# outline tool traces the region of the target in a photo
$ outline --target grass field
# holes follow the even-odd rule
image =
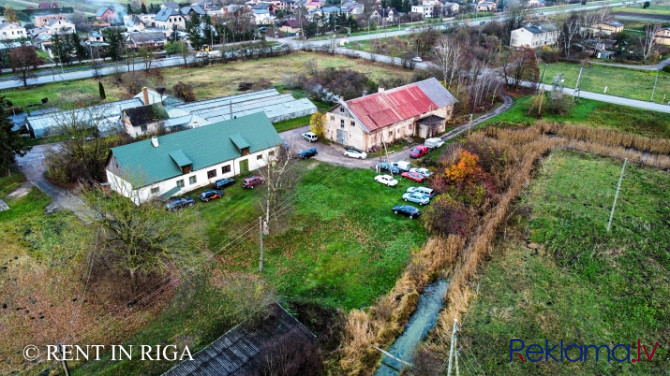
[[[581,99],[568,115],[563,116],[544,113],[543,120],[571,123],[578,123],[582,125],[611,128],[651,137],[659,137],[670,138],[670,116],[664,113],[648,111],[586,99]],[[492,124],[497,122],[520,123],[532,123],[538,119],[527,114],[532,102],[532,96],[523,96],[515,99],[513,106],[507,111],[483,123],[483,125]]]
[[[627,7],[615,7],[610,10],[613,12],[624,12],[644,14],[669,15],[670,15],[670,5],[666,4],[652,4],[647,8],[643,8],[641,4],[635,6]]]
[[[280,85],[283,76],[296,73],[303,73],[305,65],[308,61],[315,61],[320,69],[331,67],[338,68],[349,68],[365,74],[375,80],[391,75],[407,78],[411,74],[400,68],[358,59],[352,59],[341,56],[331,56],[301,52],[286,56],[249,61],[228,63],[196,68],[173,67],[162,69],[163,80],[152,78],[148,80],[149,86],[163,85],[170,88],[179,81],[193,85],[197,99],[205,99],[239,93],[238,86],[241,82],[255,82],[262,78],[269,80],[275,85]],[[69,107],[98,97],[98,83],[93,79],[61,82],[22,89],[4,90],[0,92],[18,106],[24,106],[30,103],[39,103],[40,99],[47,96],[51,105],[59,107]],[[112,77],[107,76],[102,79],[105,89],[108,101],[131,97],[138,93],[128,93],[124,87],[115,83]]]
[[[656,80],[657,73],[653,71],[644,71],[591,64],[584,68],[580,82],[582,90],[597,93],[601,93],[628,98],[647,101],[651,101],[652,92],[656,81],[653,101],[659,103],[667,103],[670,99],[670,73],[659,71],[657,83]],[[543,82],[548,84],[552,83],[556,74],[564,74],[564,87],[575,89],[581,65],[566,63],[553,63],[540,66],[540,71],[544,78]]]
[[[463,332],[459,342],[465,344],[467,352],[478,360],[465,360],[470,367],[480,367],[483,373],[499,375],[577,375],[610,374],[645,375],[666,374],[668,349],[664,344],[670,340],[670,309],[666,303],[670,298],[668,221],[670,217],[670,174],[628,164],[610,234],[605,231],[622,162],[593,156],[561,151],[552,154],[539,169],[539,175],[521,199],[521,205],[508,230],[508,239],[496,247],[491,260],[482,272],[479,293],[463,321]],[[533,343],[545,345],[546,338],[552,346],[564,340],[565,344],[630,345],[632,357],[637,357],[637,339],[646,345],[650,354],[655,342],[660,343],[652,362],[634,363],[608,363],[603,349],[600,362],[593,361],[593,349],[587,362],[509,362],[509,347],[511,338],[524,340],[526,347]],[[576,358],[579,352],[572,348],[569,356]],[[626,352],[619,348],[616,356],[623,358]]]

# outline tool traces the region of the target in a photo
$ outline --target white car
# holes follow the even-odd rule
[[[430,200],[429,196],[416,192],[412,192],[414,193],[406,193],[401,196],[404,201],[408,201],[412,202],[417,203],[420,205],[425,205],[429,204]]]
[[[407,193],[415,193],[423,195],[425,195],[430,199],[434,196],[434,192],[433,189],[427,187],[419,186],[417,187],[410,187],[407,189]]]
[[[422,58],[417,56],[417,57],[412,58],[412,61],[415,62],[422,62]]]
[[[361,159],[365,159],[367,158],[367,154],[365,152],[361,152],[357,150],[353,149],[345,149],[344,156],[347,156],[353,158]]]
[[[416,172],[422,175],[426,178],[429,178],[432,174],[432,172],[426,168],[410,168],[409,172]]]
[[[428,147],[429,149],[433,149],[441,147],[445,143],[442,139],[438,137],[439,138],[429,138],[424,141],[424,145]]]
[[[389,186],[395,186],[398,184],[398,180],[389,175],[379,175],[374,178],[376,182]]]
[[[310,142],[315,142],[318,140],[318,136],[314,133],[310,131],[311,132],[302,133],[302,135],[301,136],[306,140]]]

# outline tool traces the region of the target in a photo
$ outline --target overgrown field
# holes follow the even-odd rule
[[[269,80],[273,85],[281,85],[283,76],[306,72],[305,64],[310,61],[315,61],[319,69],[331,67],[338,68],[349,68],[367,75],[374,81],[390,76],[408,78],[411,73],[392,66],[339,56],[331,56],[312,53],[298,52],[285,56],[192,68],[176,67],[161,69],[161,76],[151,75],[145,80],[148,86],[162,85],[170,88],[179,81],[192,85],[197,99],[204,99],[238,93],[238,85],[243,82],[255,83],[261,79]],[[51,105],[63,108],[69,107],[98,97],[98,85],[95,79],[80,80],[61,82],[23,89],[3,90],[0,95],[4,95],[16,105],[24,107],[27,103],[39,103],[40,99],[47,96]],[[113,76],[106,76],[102,79],[108,101],[132,97],[137,92],[129,92],[127,84],[119,84]]]
[[[652,91],[654,102],[666,104],[670,99],[670,73],[659,71],[657,80],[657,72],[614,67],[594,64],[584,66],[580,82],[581,90],[597,93],[604,93],[610,95],[646,101],[652,101]],[[564,74],[564,87],[574,89],[577,83],[581,65],[565,63],[540,64],[540,71],[543,76],[543,83],[551,84],[556,74]],[[656,81],[656,90],[653,89]]]
[[[553,115],[544,110],[543,119],[548,121],[566,123],[576,123],[580,125],[615,129],[648,137],[655,137],[670,138],[670,115],[663,113],[643,110],[586,99],[581,99],[566,116]],[[538,120],[536,116],[527,114],[533,102],[533,96],[522,96],[515,99],[513,106],[507,111],[487,121],[482,125],[488,125],[498,123],[502,126],[522,123],[531,124]]]
[[[483,373],[501,375],[527,375],[622,374],[650,375],[667,373],[667,344],[670,339],[670,311],[666,303],[670,297],[670,264],[668,228],[670,217],[670,175],[666,172],[628,164],[610,234],[605,231],[621,167],[621,161],[563,151],[554,151],[539,169],[539,175],[521,199],[508,228],[508,240],[496,246],[489,264],[483,268],[479,291],[463,321],[461,340],[469,353],[478,360],[463,360],[470,367],[480,366]],[[604,349],[599,362],[554,362],[509,362],[509,340],[523,339],[527,346],[533,343],[544,344],[546,338],[552,346],[563,340],[567,344],[612,346],[619,344],[631,345],[631,357],[637,358],[637,340],[646,345],[650,355],[655,342],[660,343],[652,362],[648,362],[642,350],[642,363],[603,361]],[[625,351],[619,349],[616,356],[623,359]],[[569,356],[576,357],[579,353],[573,349]]]

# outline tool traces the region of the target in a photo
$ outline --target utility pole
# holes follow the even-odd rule
[[[451,376],[452,364],[454,356],[454,352],[457,339],[456,333],[458,329],[457,324],[457,319],[454,319],[454,323],[452,333],[450,349],[449,358],[448,368],[447,372],[447,376]]]
[[[259,216],[259,228],[260,248],[260,254],[259,267],[259,271],[263,272],[263,254],[264,256],[263,249],[263,227],[262,216]]]
[[[473,114],[471,113],[469,117],[468,135],[469,136],[471,132],[473,121]]]
[[[654,94],[655,94],[655,90],[656,88],[659,75],[659,70],[657,70],[657,72],[653,88],[651,96],[651,102],[653,102]]]
[[[583,65],[581,68],[580,66],[580,71],[578,76],[576,85],[575,90],[574,102],[579,102],[580,96],[580,90],[581,92],[580,83],[583,70]]]
[[[61,362],[64,370],[65,376],[70,376],[70,372],[69,368],[65,359],[64,352],[63,352],[61,343],[58,343],[57,346],[58,351],[61,355]]]
[[[618,181],[617,189],[615,195],[611,212],[607,226],[607,232],[609,233],[610,231],[614,213],[619,194],[622,181],[624,175],[624,171],[627,163],[627,157],[624,161],[621,172],[620,177]]]

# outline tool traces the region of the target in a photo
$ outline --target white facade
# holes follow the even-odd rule
[[[26,29],[17,23],[12,23],[2,22],[0,25],[0,40],[12,40],[24,38],[28,38],[27,37]]]
[[[61,35],[72,34],[76,32],[76,29],[74,24],[66,20],[53,20],[49,21],[45,27],[49,35]]]
[[[544,29],[536,27],[525,27],[511,31],[510,45],[514,47],[520,47],[524,46],[532,48],[536,48],[549,45],[553,45],[557,43],[558,35],[558,31],[554,29]]]
[[[133,190],[130,181],[135,179],[131,176],[126,176],[122,177],[115,174],[107,168],[106,173],[107,179],[112,190],[132,200],[138,205],[150,199],[159,197],[163,194],[183,183],[182,189],[172,195],[175,196],[182,195],[197,189],[208,186],[217,180],[225,178],[230,178],[241,174],[240,163],[248,159],[249,171],[256,170],[266,165],[266,161],[273,157],[269,154],[277,155],[277,146],[234,159],[223,162],[198,170]],[[111,159],[109,163],[115,163]]]
[[[423,5],[413,5],[410,12],[422,14],[424,18],[428,18],[432,17],[433,10],[433,6]]]
[[[180,14],[168,17],[166,21],[155,20],[156,27],[166,30],[173,30],[175,25],[178,30],[186,30],[186,20],[184,16]]]

